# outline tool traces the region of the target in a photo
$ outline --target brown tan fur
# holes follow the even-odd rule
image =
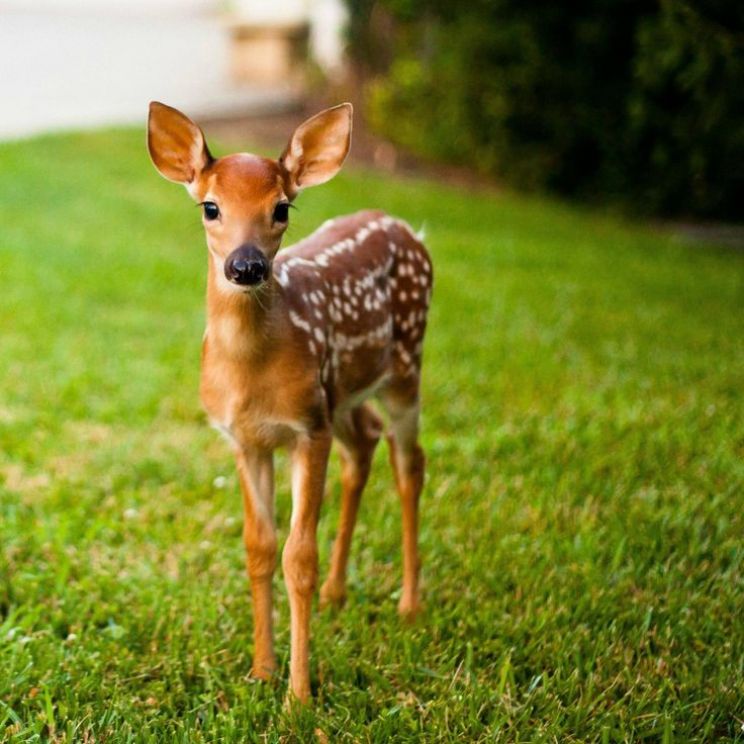
[[[284,446],[290,451],[293,503],[290,532],[281,558],[291,609],[290,689],[299,700],[309,700],[309,620],[318,571],[316,532],[331,442],[336,439],[342,462],[342,512],[328,577],[321,590],[321,602],[339,604],[345,600],[346,567],[359,502],[384,423],[365,400],[374,395],[388,416],[391,459],[402,504],[404,577],[399,611],[409,617],[419,610],[418,503],[424,476],[424,455],[418,443],[419,389],[423,339],[432,284],[431,262],[425,248],[406,224],[377,211],[366,211],[329,221],[309,237],[276,255],[286,226],[275,219],[277,204],[293,200],[302,188],[324,182],[337,173],[350,147],[351,107],[347,104],[323,112],[299,126],[279,161],[242,153],[214,160],[198,127],[178,111],[154,102],[149,115],[148,146],[156,167],[166,177],[186,185],[194,200],[216,204],[220,218],[204,220],[208,246],[207,321],[202,357],[201,398],[211,422],[225,434],[234,449],[244,503],[244,537],[254,608],[254,675],[265,679],[276,669],[272,625],[272,578],[277,562],[273,496],[273,450]],[[247,287],[228,278],[230,265],[241,246],[268,263],[266,279]]]

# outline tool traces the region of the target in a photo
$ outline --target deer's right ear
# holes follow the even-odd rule
[[[204,136],[200,128],[180,111],[161,103],[152,101],[149,108],[147,143],[150,156],[157,170],[168,180],[190,185],[212,159],[206,144]]]

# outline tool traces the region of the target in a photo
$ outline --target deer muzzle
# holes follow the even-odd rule
[[[270,263],[262,251],[253,245],[242,245],[229,254],[224,264],[224,272],[227,279],[240,286],[257,286],[268,279],[270,270]]]

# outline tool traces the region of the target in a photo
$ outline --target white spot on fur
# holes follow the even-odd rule
[[[303,318],[294,311],[290,310],[289,314],[291,322],[297,327],[309,333],[311,329],[310,324]]]

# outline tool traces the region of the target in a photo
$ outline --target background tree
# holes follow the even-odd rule
[[[650,213],[735,219],[740,216],[744,182],[744,88],[736,82],[744,79],[744,5],[735,2],[586,0],[568,5],[542,1],[525,4],[512,0],[474,0],[467,4],[430,0],[347,0],[351,17],[349,32],[353,57],[367,79],[367,101],[372,125],[396,142],[426,157],[466,163],[525,188],[541,188],[575,196],[621,198]]]

